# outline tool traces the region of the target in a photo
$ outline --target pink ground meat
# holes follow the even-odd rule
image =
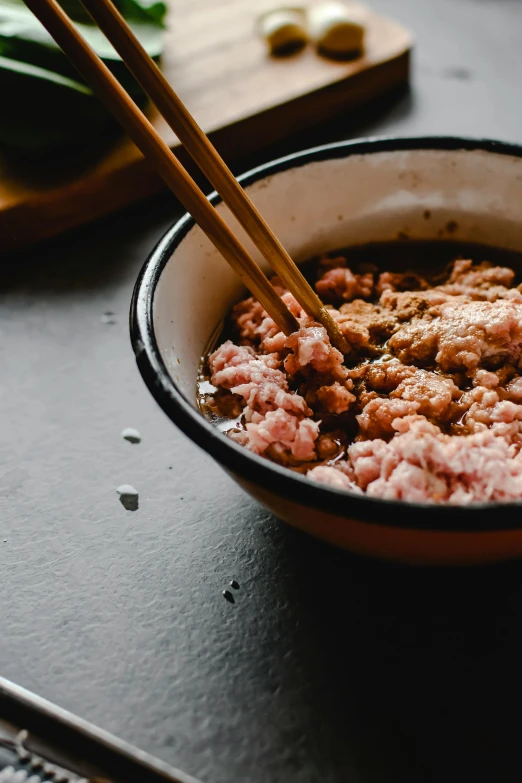
[[[291,349],[284,361],[284,368],[289,375],[293,376],[300,372],[308,373],[312,371],[320,375],[327,375],[337,380],[346,378],[347,371],[343,364],[344,360],[342,354],[330,344],[325,328],[316,324],[302,326],[299,331],[289,336],[285,342],[285,348]]]
[[[388,442],[376,440],[353,444],[348,453],[358,485],[372,497],[419,502],[446,502],[464,504],[479,501],[513,500],[522,497],[522,457],[519,444],[511,443],[493,428],[473,435],[453,436],[443,434],[436,426],[416,417],[395,422],[398,433]]]
[[[522,499],[522,293],[510,268],[458,259],[436,286],[415,272],[399,273],[352,272],[343,256],[322,259],[316,287],[351,347],[345,358],[331,345],[324,327],[312,321],[278,279],[271,281],[299,322],[301,329],[287,338],[252,297],[238,304],[231,313],[239,344],[227,340],[208,359],[211,381],[218,390],[212,399],[213,411],[225,417],[241,412],[231,424],[230,436],[250,450],[307,475],[309,479],[339,490],[382,498],[414,502],[464,504]]]
[[[441,291],[454,295],[464,295],[472,300],[480,299],[493,301],[506,294],[507,290],[511,288],[515,275],[513,270],[504,267],[492,266],[486,262],[473,266],[472,260],[456,260],[452,272],[446,284],[440,287]]]
[[[360,434],[365,438],[371,439],[382,437],[391,437],[394,433],[393,422],[400,418],[416,414],[419,408],[419,402],[377,397],[369,401],[363,409],[362,413],[357,416],[357,420],[360,430]]]
[[[270,383],[284,388],[288,386],[285,374],[277,368],[279,362],[270,355],[256,355],[247,348],[234,346],[229,340],[209,358],[209,362],[212,374],[212,383],[216,386],[220,386],[244,397],[248,396],[252,390],[263,384]]]
[[[327,485],[336,489],[342,489],[361,492],[360,488],[342,471],[333,467],[325,465],[320,465],[311,469],[307,475],[311,479]]]
[[[269,411],[256,423],[251,422],[246,424],[246,428],[248,439],[246,444],[253,451],[262,455],[271,445],[276,444],[299,461],[309,461],[315,459],[315,442],[319,433],[319,424],[307,418],[302,419],[283,409]]]
[[[336,268],[327,271],[317,282],[316,289],[319,295],[324,298],[350,301],[356,298],[365,298],[369,297],[373,294],[374,282],[373,274],[369,273],[362,275],[355,275],[347,268]]]

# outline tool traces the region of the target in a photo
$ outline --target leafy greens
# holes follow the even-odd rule
[[[0,143],[24,150],[45,150],[52,146],[67,144],[84,144],[115,127],[110,115],[94,96],[84,80],[44,28],[21,0],[0,0],[0,86],[5,110],[0,119]],[[111,45],[92,21],[78,0],[59,0],[81,33],[126,89],[139,104],[144,103],[145,97],[139,85],[129,72]],[[115,4],[126,19],[150,56],[158,60],[162,51],[166,4],[157,0],[115,0]]]

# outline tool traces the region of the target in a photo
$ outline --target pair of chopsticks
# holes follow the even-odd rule
[[[79,33],[67,15],[55,0],[25,0],[26,4],[48,31],[89,84],[96,95],[116,118],[145,157],[154,165],[165,182],[223,256],[283,332],[288,335],[300,328],[298,323],[261,270],[147,119],[108,69]],[[306,312],[325,327],[333,344],[344,353],[348,352],[346,341],[330,314],[284,248],[265,222],[213,146],[137,39],[111,0],[81,0],[84,7],[116,50],[186,149],[250,237],[260,252]]]

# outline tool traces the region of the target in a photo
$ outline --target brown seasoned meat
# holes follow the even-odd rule
[[[338,415],[346,412],[356,400],[355,395],[348,390],[345,386],[336,381],[331,385],[324,385],[319,388],[315,395],[321,410],[325,412]]]
[[[399,322],[410,321],[415,318],[420,319],[431,319],[436,312],[433,308],[453,299],[449,294],[442,293],[439,289],[431,289],[426,291],[410,291],[396,292],[389,290],[385,290],[380,297],[380,304],[383,309],[388,312]]]
[[[339,311],[332,311],[332,315],[338,324],[341,331],[351,346],[354,353],[375,354],[396,328],[396,319],[390,311],[375,304],[356,299],[352,302],[342,305]]]
[[[499,299],[495,301],[448,302],[440,306],[439,315],[429,322],[415,318],[393,335],[388,344],[389,349],[405,363],[426,364],[435,361],[443,371],[474,370],[481,365],[488,369],[519,358],[522,345],[522,307],[514,302]]]

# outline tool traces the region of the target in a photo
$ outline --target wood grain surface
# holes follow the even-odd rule
[[[177,4],[170,14],[162,67],[170,82],[227,161],[249,154],[262,147],[368,101],[408,80],[411,34],[400,25],[367,10],[366,50],[364,56],[350,62],[333,61],[317,55],[312,47],[286,58],[271,58],[256,31],[256,17],[267,7],[265,2],[255,3],[242,0],[190,0]],[[136,147],[126,138],[122,138],[95,158],[67,157],[22,163],[0,157],[0,252],[9,252],[58,234],[65,230],[102,216],[153,193],[163,187],[160,178],[145,162]],[[178,139],[162,119],[151,110],[150,116],[156,128],[172,148],[179,148]]]

